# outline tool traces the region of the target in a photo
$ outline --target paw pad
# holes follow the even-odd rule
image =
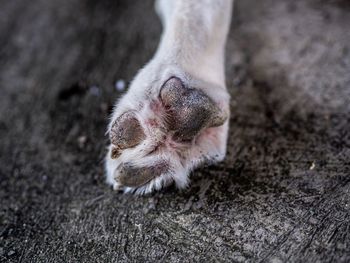
[[[203,128],[208,127],[220,126],[224,123],[227,117],[210,98],[199,89],[185,87],[181,80],[175,77],[171,77],[162,87],[160,94],[160,98],[167,112],[167,122],[170,130],[175,131],[174,138],[175,140],[184,141],[190,140],[200,132]]]
[[[127,112],[122,115],[118,118],[115,121],[112,125],[110,133],[110,140],[113,146],[112,151],[111,158],[117,158],[121,154],[121,150],[134,147],[140,143],[140,142],[146,138],[145,134],[140,124],[132,112]]]
[[[169,166],[165,161],[160,161],[148,167],[135,167],[128,163],[122,164],[117,170],[115,174],[115,180],[120,184],[124,186],[131,187],[138,187],[142,186],[146,184],[153,179],[165,173],[169,170]]]

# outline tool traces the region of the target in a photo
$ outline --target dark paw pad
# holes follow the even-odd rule
[[[209,127],[219,126],[223,124],[227,118],[226,114],[204,93],[201,90],[193,88],[185,87],[181,80],[175,77],[171,77],[162,87],[160,95],[161,100],[167,112],[167,118],[168,128],[173,131],[175,131],[174,135],[174,139],[183,141],[190,140],[204,128]]]
[[[140,143],[140,142],[146,138],[145,134],[139,122],[136,118],[133,113],[127,112],[119,117],[113,124],[110,133],[110,140],[113,145],[112,150],[111,157],[116,158],[121,154],[121,150],[134,147]]]
[[[130,164],[126,163],[121,165],[117,170],[118,170],[116,178],[115,178],[117,182],[124,186],[129,187],[139,187],[146,184],[157,177],[158,177],[165,173],[170,169],[167,163],[163,161],[164,162],[159,162],[148,167],[135,167]]]

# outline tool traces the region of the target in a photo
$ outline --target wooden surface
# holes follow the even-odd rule
[[[103,163],[107,139],[104,135],[111,107],[120,94],[115,88],[115,82],[121,80],[130,81],[140,67],[150,59],[157,46],[161,30],[160,23],[153,10],[153,1],[32,0],[1,1],[0,18],[0,262],[254,262],[350,262],[350,254],[350,6],[347,1],[238,0],[227,47],[227,82],[232,98],[232,111],[228,155],[223,163],[193,171],[191,188],[181,192],[172,187],[146,197],[115,194],[104,182]]]

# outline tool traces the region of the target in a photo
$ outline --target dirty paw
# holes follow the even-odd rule
[[[165,78],[164,81],[154,82],[141,91],[137,78],[128,92],[117,105],[108,130],[111,144],[106,159],[107,181],[114,185],[114,189],[120,189],[126,192],[134,192],[140,194],[147,193],[157,190],[174,182],[181,189],[188,185],[188,175],[190,171],[205,161],[214,162],[222,160],[225,156],[228,118],[228,95],[224,89],[218,90],[217,95],[207,95],[204,88],[196,85],[187,76],[180,77],[172,75]]]

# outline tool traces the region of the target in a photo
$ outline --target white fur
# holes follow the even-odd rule
[[[190,171],[205,161],[220,161],[225,157],[228,128],[228,120],[220,127],[206,129],[198,135],[191,146],[175,148],[167,146],[162,129],[151,127],[147,124],[147,120],[154,119],[161,123],[161,113],[155,114],[151,107],[152,101],[157,101],[161,87],[170,77],[175,76],[181,79],[188,86],[200,89],[204,92],[225,111],[229,114],[229,96],[226,90],[224,71],[224,50],[231,17],[232,0],[157,0],[156,5],[156,10],[162,21],[164,29],[159,46],[153,59],[142,69],[138,73],[132,82],[127,93],[116,103],[108,130],[109,131],[113,122],[122,114],[127,111],[133,111],[143,128],[147,138],[136,147],[124,150],[118,159],[110,159],[111,145],[109,148],[106,161],[107,182],[113,185],[115,189],[121,189],[125,192],[133,192],[139,194],[143,194],[158,190],[174,182],[180,188],[186,187],[189,182],[188,176]],[[137,189],[122,187],[114,181],[114,173],[120,164],[126,162],[132,162],[135,167],[150,166],[158,160],[164,160],[170,163],[170,172],[157,177],[147,184]],[[148,153],[161,143],[165,146],[160,148],[156,155],[148,156]]]

